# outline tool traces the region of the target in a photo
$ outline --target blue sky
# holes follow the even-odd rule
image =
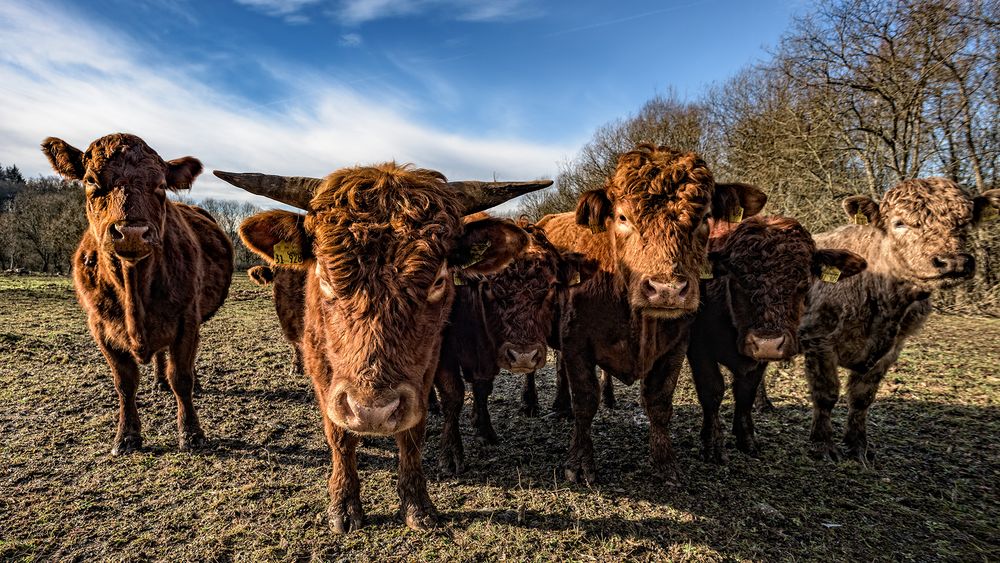
[[[689,99],[748,64],[766,56],[765,49],[777,42],[793,14],[807,7],[799,1],[744,2],[725,0],[653,2],[630,1],[436,0],[114,0],[78,2],[3,0],[0,13],[0,164],[16,163],[30,175],[50,173],[37,145],[47,135],[59,136],[82,148],[99,135],[121,130],[141,135],[166,159],[192,153],[211,168],[319,176],[341,166],[395,159],[439,169],[451,178],[514,179],[552,177],[602,123],[635,111],[654,94],[672,91]],[[191,197],[232,197],[240,195],[206,174],[196,184]]]

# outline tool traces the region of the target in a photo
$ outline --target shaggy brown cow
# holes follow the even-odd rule
[[[824,283],[834,283],[861,272],[866,266],[864,259],[848,251],[827,249],[818,250],[810,234],[794,218],[757,216],[745,220],[723,237],[712,239],[709,257],[713,267],[712,274],[703,275],[701,305],[693,323],[687,355],[704,417],[701,433],[703,459],[717,463],[725,462],[724,438],[718,413],[726,385],[718,364],[726,366],[733,375],[734,412],[733,427],[737,449],[752,456],[757,455],[752,416],[752,408],[758,386],[769,362],[789,359],[799,351],[797,331],[811,284],[822,277]]]
[[[672,414],[672,396],[687,346],[689,327],[699,302],[698,278],[707,263],[707,243],[710,232],[709,218],[719,221],[757,214],[767,199],[759,189],[740,184],[715,185],[711,172],[699,156],[662,147],[643,145],[621,156],[615,172],[603,189],[582,193],[576,212],[547,216],[539,222],[551,242],[559,249],[580,252],[599,263],[599,270],[592,279],[572,293],[560,325],[561,369],[569,380],[575,425],[565,469],[566,479],[592,481],[596,478],[590,429],[599,398],[595,365],[628,385],[640,379],[642,403],[650,421],[650,444],[653,465],[668,481],[677,477],[668,424]]]
[[[463,378],[471,384],[474,400],[473,423],[478,438],[487,443],[496,443],[498,439],[490,419],[488,403],[495,377],[501,369],[526,375],[522,397],[524,404],[523,412],[530,416],[537,414],[537,395],[530,377],[546,363],[547,343],[552,335],[560,304],[568,288],[577,285],[592,275],[596,265],[576,253],[560,253],[546,238],[542,230],[524,221],[518,221],[518,225],[529,234],[529,243],[509,265],[499,272],[485,276],[460,273],[455,278],[460,283],[443,340],[441,355],[435,382],[440,393],[444,422],[441,437],[441,456],[439,460],[442,471],[459,473],[464,469],[459,420],[464,398]]]
[[[272,268],[268,266],[254,266],[247,271],[248,277],[257,284],[263,286],[272,285],[272,291],[275,308],[284,337],[292,350],[293,360],[289,374],[304,374],[304,361],[301,347],[304,330],[305,272],[299,269],[279,268]]]
[[[399,480],[400,514],[412,529],[433,526],[437,518],[421,465],[421,450],[425,437],[428,398],[439,357],[442,332],[454,299],[453,279],[458,272],[489,274],[502,268],[527,244],[527,233],[510,223],[489,219],[463,225],[462,215],[499,204],[514,196],[546,186],[552,182],[505,185],[495,183],[449,182],[438,172],[389,163],[336,171],[323,180],[215,172],[221,178],[250,191],[308,211],[307,215],[272,210],[246,219],[239,230],[248,247],[274,266],[300,269],[306,273],[304,354],[306,371],[313,381],[331,454],[329,524],[334,531],[343,532],[363,526],[363,515],[355,451],[362,435],[394,435],[399,451]]]
[[[849,458],[866,463],[874,460],[874,450],[868,442],[866,430],[867,414],[883,376],[896,361],[906,339],[918,331],[931,311],[930,295],[934,290],[953,286],[975,275],[974,258],[964,250],[972,228],[995,216],[1000,205],[1000,190],[991,190],[973,198],[951,180],[939,178],[907,180],[888,191],[879,203],[864,195],[847,198],[843,206],[854,223],[814,237],[819,248],[846,248],[866,258],[869,268],[860,275],[838,284],[816,284],[811,291],[809,308],[803,318],[800,335],[814,408],[810,439],[812,455],[822,459],[837,459],[841,453],[834,444],[831,412],[839,396],[838,366],[849,369],[847,396],[848,414],[843,442]]]
[[[84,153],[57,138],[46,138],[41,147],[55,170],[65,178],[82,181],[86,189],[86,209],[89,225],[74,257],[74,280],[79,300],[87,312],[91,333],[109,363],[119,397],[119,423],[111,453],[120,454],[139,449],[142,443],[136,400],[139,372],[137,362],[146,364],[156,355],[158,372],[165,372],[178,404],[179,447],[183,450],[199,445],[205,439],[192,402],[195,357],[197,352],[200,326],[216,312],[227,296],[233,270],[233,246],[208,213],[196,207],[169,201],[165,191],[188,189],[203,167],[197,159],[186,157],[166,162],[138,136],[118,133],[95,140]],[[169,362],[162,351],[169,350]]]

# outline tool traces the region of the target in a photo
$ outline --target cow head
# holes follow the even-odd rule
[[[529,373],[545,366],[547,351],[547,339],[552,331],[557,308],[568,290],[588,280],[597,271],[596,263],[575,252],[560,252],[548,240],[541,229],[525,221],[519,221],[517,225],[528,233],[529,242],[505,269],[488,276],[473,276],[467,279],[469,290],[478,292],[483,306],[484,321],[497,328],[489,331],[500,336],[497,346],[497,366],[515,373]]]
[[[811,235],[794,219],[772,216],[751,218],[742,222],[709,254],[714,278],[706,282],[707,291],[711,293],[722,292],[737,333],[736,347],[743,354],[760,361],[786,360],[799,352],[797,333],[811,285],[820,278],[831,284],[857,274],[866,268],[866,260],[847,250],[817,249]]]
[[[389,164],[340,170],[323,180],[223,173],[215,174],[243,188],[307,210],[306,215],[285,211],[270,211],[248,218],[239,229],[245,244],[275,267],[306,270],[306,338],[312,340],[319,357],[307,358],[307,368],[319,383],[321,408],[332,423],[357,433],[386,435],[410,429],[426,416],[428,392],[439,356],[442,330],[454,298],[454,278],[458,271],[487,275],[504,267],[527,243],[527,235],[513,223],[489,219],[463,226],[461,215],[547,185],[552,182],[523,184],[449,183],[436,171]]]
[[[972,277],[975,272],[975,259],[968,252],[968,239],[972,229],[996,217],[1000,204],[1000,190],[991,190],[972,198],[953,181],[944,178],[911,179],[899,184],[887,192],[879,203],[866,196],[853,196],[846,199],[843,205],[852,222],[877,229],[884,234],[884,256],[893,273],[916,284],[930,289],[950,286]]]
[[[166,221],[167,190],[188,189],[202,170],[201,162],[190,156],[166,162],[138,136],[116,133],[97,139],[83,153],[59,138],[49,137],[42,144],[42,149],[55,171],[67,179],[81,181],[86,189],[86,210],[91,233],[102,249],[128,263],[135,263],[151,255],[161,244]]]
[[[759,213],[767,198],[758,188],[741,184],[715,184],[712,174],[702,159],[694,153],[683,153],[663,146],[641,145],[636,149],[621,156],[614,174],[603,189],[588,191],[581,195],[576,212],[577,223],[589,227],[593,232],[607,231],[611,241],[617,283],[626,291],[632,308],[652,317],[673,318],[696,311],[699,303],[698,279],[706,260],[706,247],[710,232],[709,218],[724,222],[737,214],[746,217]]]

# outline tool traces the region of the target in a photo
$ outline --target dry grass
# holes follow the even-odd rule
[[[729,465],[719,467],[698,461],[699,409],[686,373],[677,394],[673,433],[684,479],[680,488],[663,487],[647,468],[647,422],[635,402],[635,389],[619,387],[619,409],[600,412],[593,428],[602,484],[591,489],[562,483],[557,470],[568,443],[570,424],[546,418],[526,419],[518,415],[518,379],[501,375],[491,406],[502,445],[492,448],[477,446],[463,420],[469,470],[459,478],[440,478],[435,474],[440,419],[431,419],[425,459],[433,497],[444,519],[443,528],[426,534],[409,531],[393,519],[396,510],[394,444],[389,440],[369,440],[360,457],[367,528],[340,538],[328,532],[325,519],[328,454],[306,378],[286,375],[287,354],[268,295],[238,276],[225,308],[207,326],[198,364],[206,390],[196,401],[210,445],[194,454],[177,452],[174,399],[154,390],[148,371],[139,400],[146,447],[142,453],[120,458],[109,456],[118,405],[107,367],[90,338],[67,279],[0,276],[0,560],[100,559],[243,560],[532,559],[825,560],[1000,560],[997,485],[1000,481],[1000,378],[1000,319],[935,316],[908,348],[882,388],[871,415],[870,434],[879,448],[879,468],[814,463],[803,454],[810,414],[800,365],[773,369],[770,390],[779,411],[757,417],[762,459],[751,460],[732,450]],[[541,380],[542,403],[552,400],[551,368]]]

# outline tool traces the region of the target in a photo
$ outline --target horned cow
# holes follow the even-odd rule
[[[205,438],[193,404],[194,364],[199,342],[200,325],[213,316],[227,296],[233,270],[233,245],[208,213],[202,209],[168,200],[166,190],[187,190],[203,169],[198,159],[186,157],[166,162],[138,136],[119,133],[98,138],[83,152],[59,139],[49,137],[41,147],[55,170],[67,179],[81,181],[86,189],[87,228],[73,259],[74,284],[80,303],[87,312],[90,331],[110,366],[119,398],[119,422],[111,453],[122,454],[141,448],[142,440],[136,401],[140,363],[147,364],[156,355],[158,373],[164,373],[178,404],[179,448],[186,449],[200,445]]]

